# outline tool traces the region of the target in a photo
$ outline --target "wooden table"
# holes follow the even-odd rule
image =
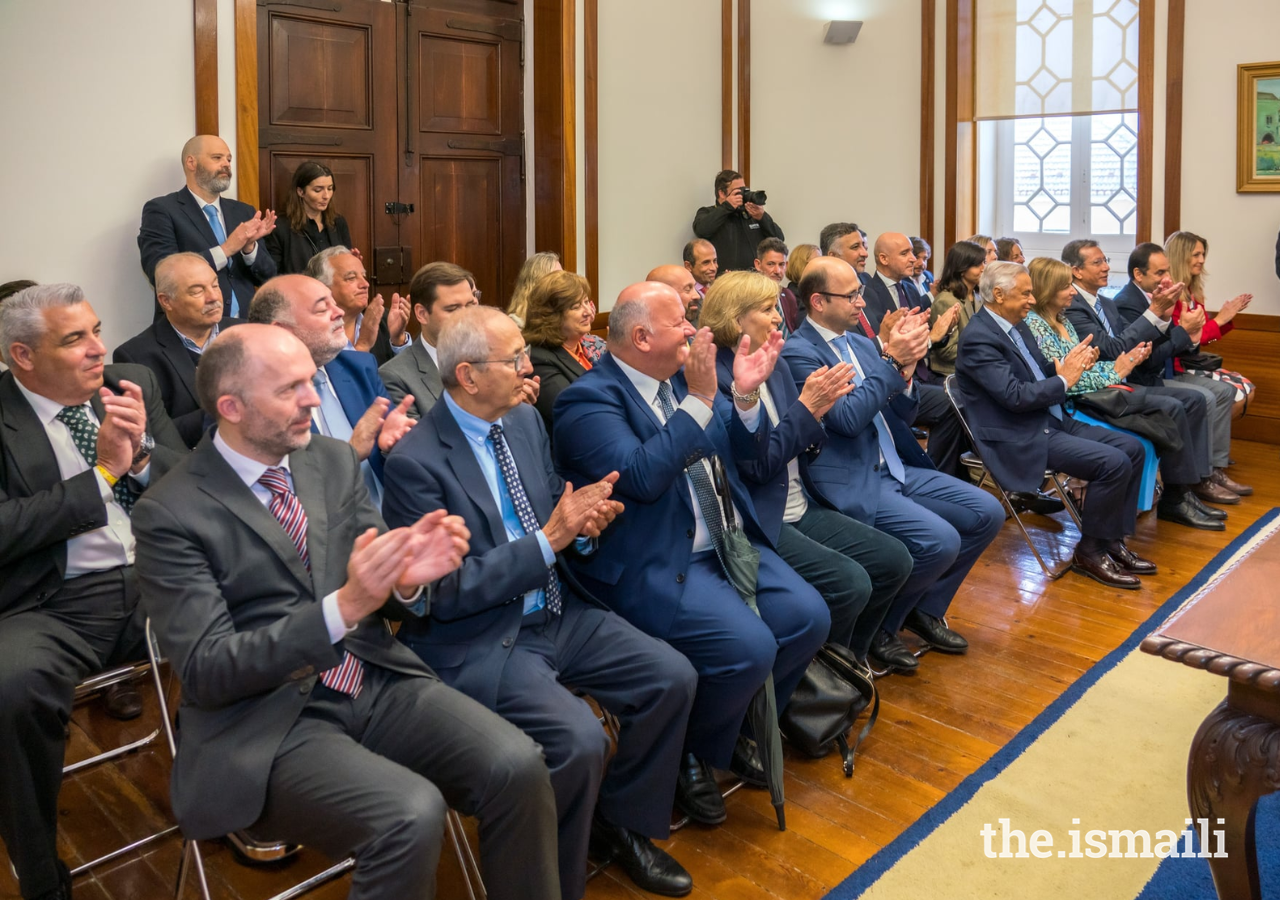
[[[1192,818],[1208,818],[1210,832],[1225,829],[1225,858],[1209,858],[1216,889],[1221,900],[1257,900],[1261,899],[1254,835],[1254,809],[1259,797],[1280,790],[1280,603],[1280,536],[1274,533],[1142,642],[1141,650],[1228,678],[1227,699],[1204,719],[1191,745],[1187,777],[1189,802]]]

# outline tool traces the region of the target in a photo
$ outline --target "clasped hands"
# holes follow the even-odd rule
[[[1090,334],[1074,346],[1062,359],[1054,360],[1055,369],[1057,374],[1066,380],[1068,388],[1073,387],[1080,379],[1084,371],[1092,368],[1099,356],[1098,349],[1091,346],[1093,336]]]
[[[99,427],[96,444],[98,463],[117,479],[128,473],[139,474],[149,463],[149,456],[134,463],[147,427],[147,415],[141,388],[133,382],[122,380],[119,384],[121,394],[117,395],[105,386],[99,389],[99,395],[103,404],[105,415]]]
[[[610,499],[613,488],[620,475],[615,470],[597,482],[575,490],[571,483],[566,482],[560,499],[541,531],[554,551],[558,553],[579,537],[597,538],[625,507],[621,502]]]
[[[880,338],[882,350],[903,366],[902,377],[907,380],[912,377],[917,364],[927,354],[931,337],[927,311],[918,309],[897,309],[886,314],[881,323]],[[952,312],[950,310],[939,317],[937,325],[941,325]]]
[[[1150,356],[1152,348],[1151,342],[1145,342],[1137,345],[1127,352],[1118,356],[1114,362],[1116,373],[1122,378],[1126,378],[1133,370]]]
[[[256,241],[272,232],[276,225],[277,217],[273,210],[257,211],[252,218],[236,226],[221,245],[223,252],[229,257],[239,252],[252,253],[256,248]]]

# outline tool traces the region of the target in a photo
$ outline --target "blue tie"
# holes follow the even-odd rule
[[[331,388],[326,370],[321,366],[312,380],[320,399],[320,431],[325,435],[344,442],[349,441],[353,433],[353,428],[340,402]],[[382,488],[368,460],[361,461],[361,469],[374,506],[380,510],[383,496]]]
[[[874,420],[881,457],[889,472],[899,483],[905,483],[905,470],[895,446],[886,421],[881,413],[877,412]],[[861,385],[864,379],[852,358],[847,336],[841,336],[833,342],[838,349],[842,359],[854,366],[853,380],[855,388]]]
[[[1034,380],[1039,381],[1046,380],[1045,376],[1033,358],[1027,346],[1015,327],[1008,332],[1014,344],[1031,370]],[[1060,422],[1063,418],[1063,413],[1060,405],[1054,404],[1049,409],[1050,414]]]
[[[905,288],[902,282],[900,281],[895,285],[898,296],[899,304],[899,308],[904,309],[909,309],[914,307],[910,302]]]
[[[212,204],[207,204],[202,208],[219,245],[225,242],[226,234],[218,214],[217,208]],[[230,316],[235,317],[239,315],[238,303],[233,290],[231,293],[229,311]],[[230,265],[230,259],[227,264]]]
[[[494,423],[490,429],[489,436],[501,476],[521,527],[526,535],[536,533],[541,527],[533,510],[519,475],[513,456],[505,439],[503,427],[500,423]],[[560,582],[554,564],[548,568],[548,579],[545,589],[547,610],[553,615],[560,615],[562,610],[562,599]]]
[[[1100,320],[1107,335],[1111,337],[1115,337],[1115,333],[1110,323],[1107,315],[1102,303],[1102,299],[1100,296],[1096,298],[1096,304],[1094,308],[1095,313]]]

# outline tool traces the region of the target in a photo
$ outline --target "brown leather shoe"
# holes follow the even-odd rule
[[[120,682],[107,687],[102,694],[105,710],[110,717],[120,720],[130,720],[139,716],[142,711],[142,703],[140,695],[132,682]]]
[[[1239,483],[1230,478],[1222,468],[1216,468],[1208,480],[1221,487],[1240,496],[1249,496],[1253,494],[1253,487]]]
[[[1154,563],[1139,556],[1128,547],[1123,540],[1118,540],[1111,543],[1108,548],[1108,555],[1124,570],[1133,575],[1153,575],[1157,573],[1157,567]]]
[[[1212,476],[1191,487],[1191,491],[1203,501],[1224,505],[1234,505],[1240,503],[1240,495],[1228,489],[1215,481]]]
[[[1141,589],[1141,583],[1138,577],[1127,573],[1105,552],[1096,552],[1086,553],[1077,548],[1072,560],[1071,569],[1109,587],[1131,590]]]

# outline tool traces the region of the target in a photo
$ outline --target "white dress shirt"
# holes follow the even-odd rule
[[[784,512],[783,524],[790,524],[799,521],[807,511],[808,502],[804,492],[798,464],[798,458],[792,458],[787,464],[788,492]],[[761,401],[772,425],[776,426],[780,420],[780,414],[766,384],[761,384]]]
[[[232,230],[227,228],[226,221],[220,206],[220,196],[211,201],[205,201],[188,188],[189,192],[197,203],[201,216],[206,218],[204,211],[204,207],[212,203],[223,229],[224,235],[229,237]],[[209,251],[214,263],[215,271],[220,271],[228,265],[228,257],[219,245],[214,245]],[[253,251],[241,253],[247,265],[252,265],[259,249],[256,242]],[[242,308],[247,310],[247,305]]]
[[[439,368],[437,348],[426,340],[425,333],[421,333],[419,339],[423,348],[428,354],[434,364]]]

